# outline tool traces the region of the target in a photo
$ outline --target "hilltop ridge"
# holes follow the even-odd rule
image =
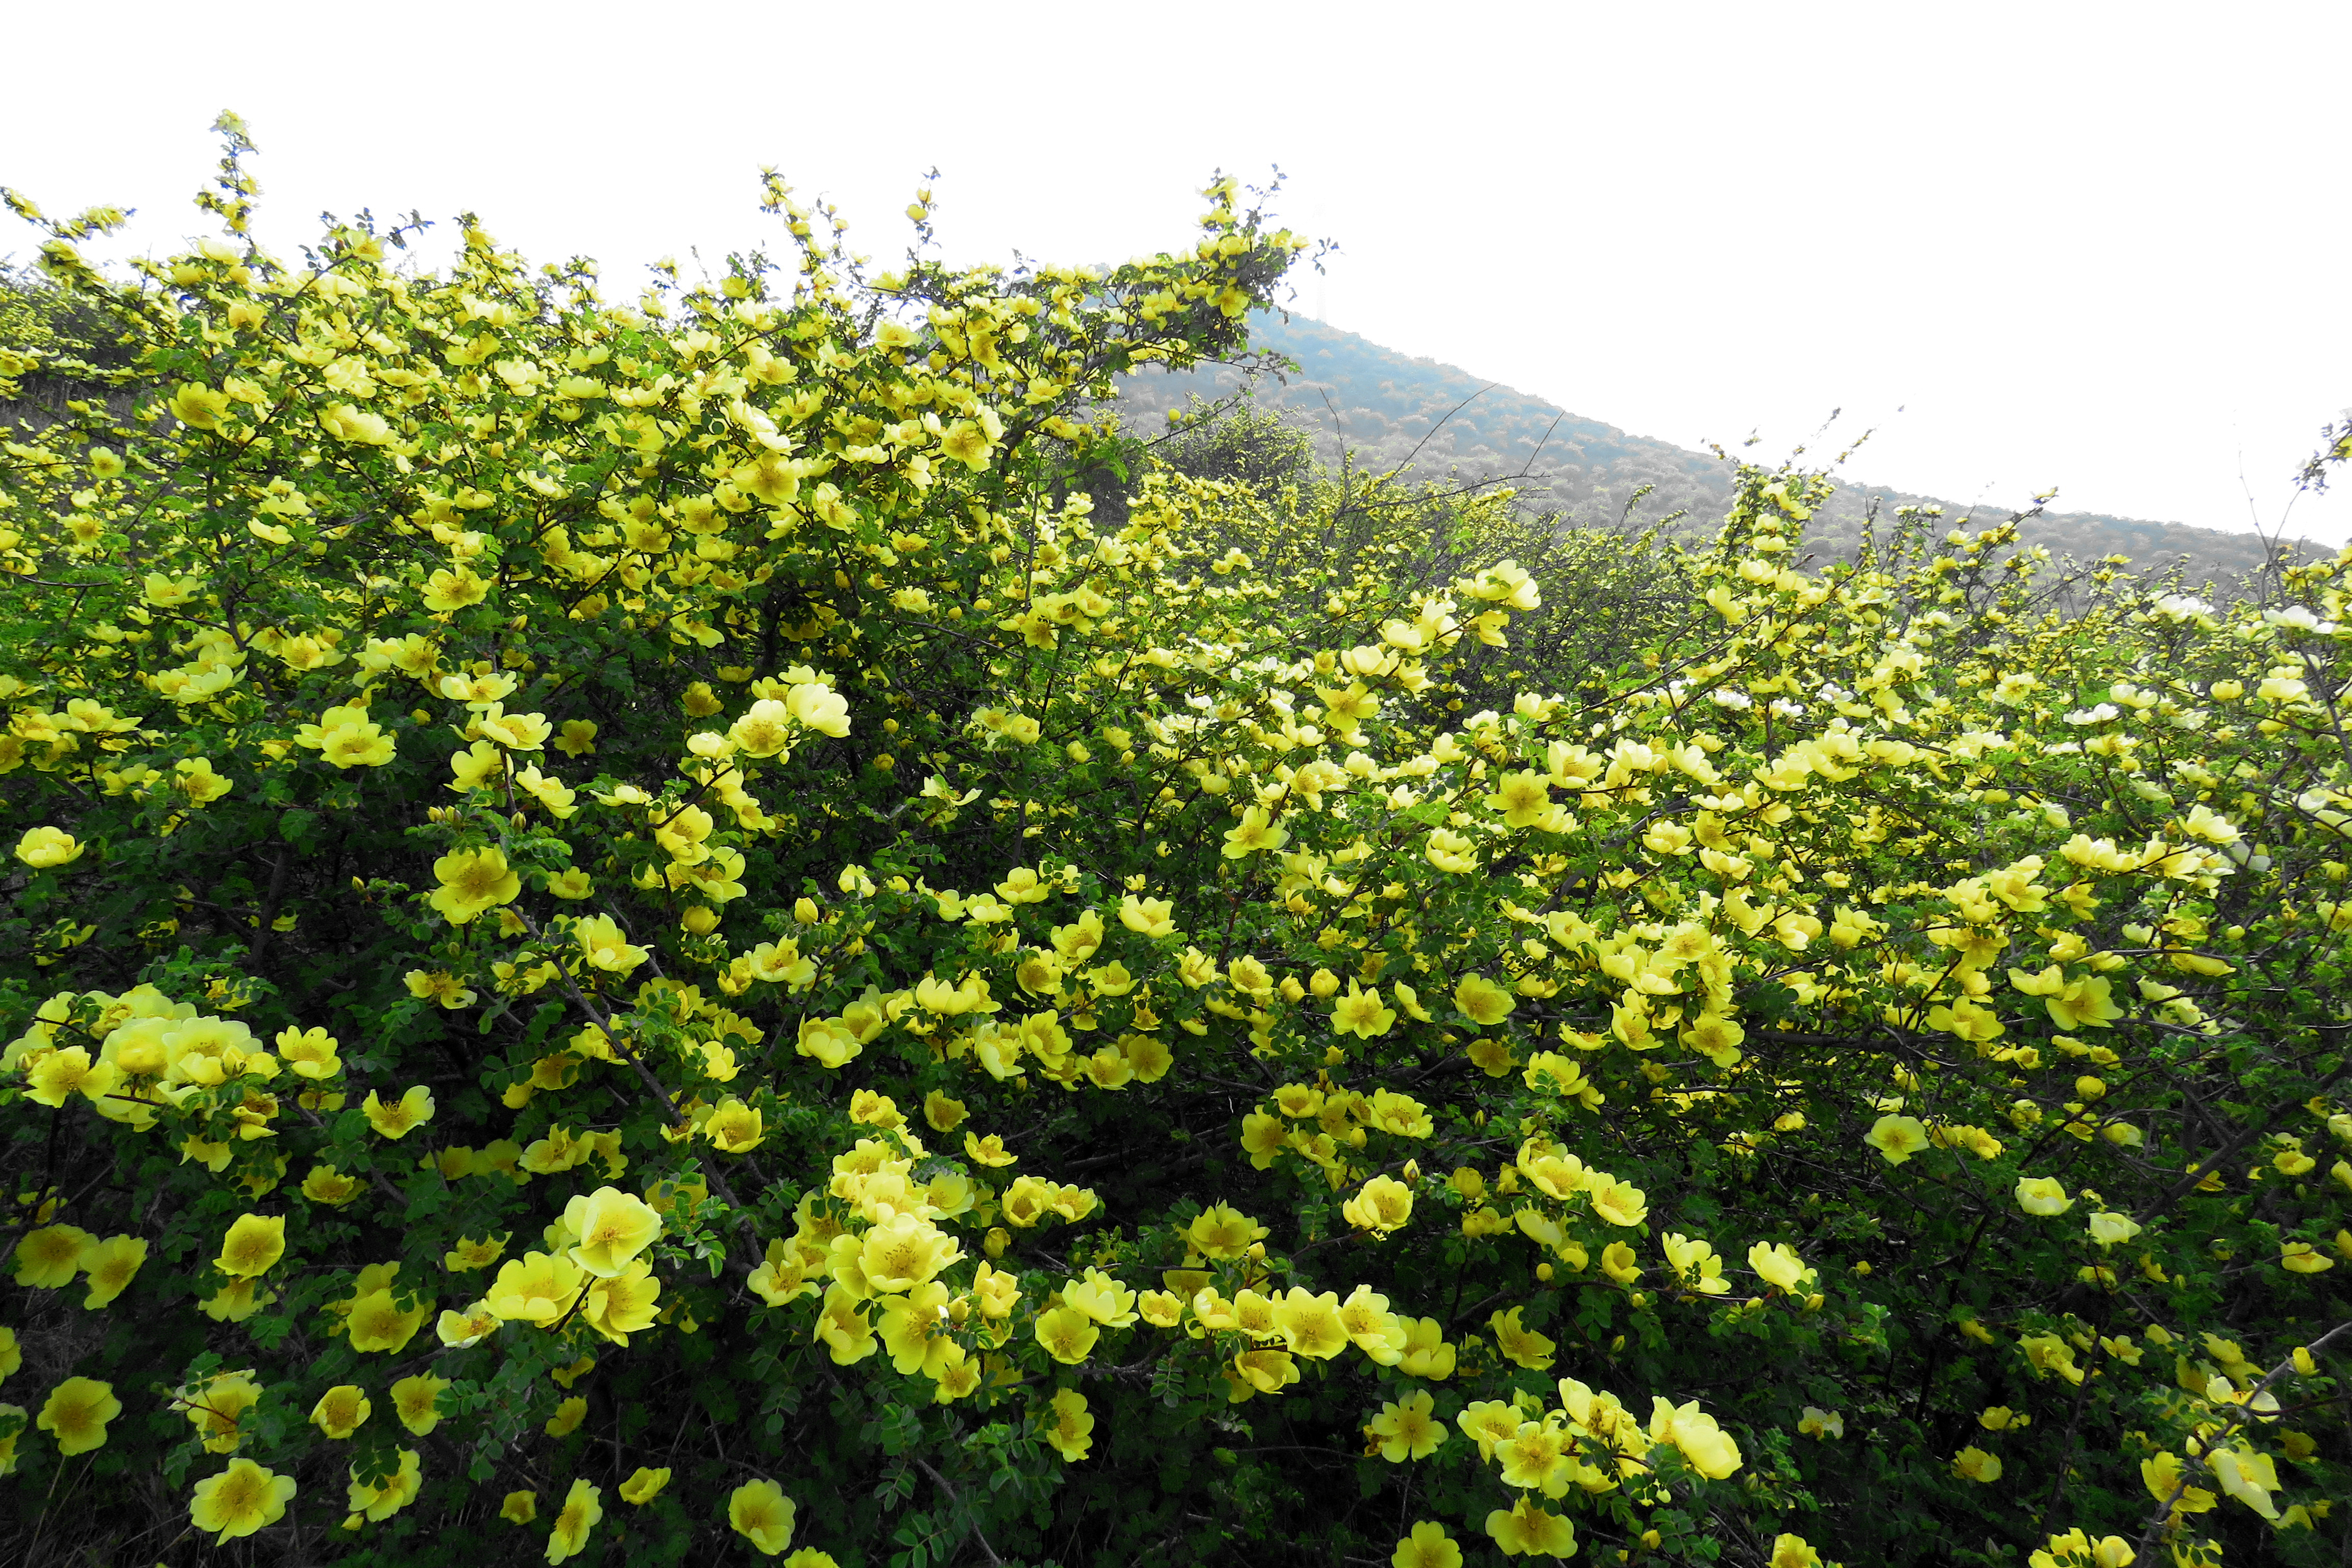
[[[1301,428],[1323,462],[1380,471],[1408,466],[1421,478],[1484,481],[1512,476],[1527,504],[1581,526],[1647,523],[1682,511],[1675,532],[1712,530],[1732,494],[1730,466],[1713,455],[1631,433],[1433,360],[1409,356],[1312,318],[1262,311],[1253,321],[1253,343],[1286,354],[1301,367],[1286,384],[1263,377],[1252,395]],[[2025,540],[2081,562],[2120,553],[2142,572],[2180,569],[2184,584],[2223,589],[2265,563],[2262,536],[2086,511],[2044,511],[2021,526]],[[1815,519],[1806,541],[1821,560],[1850,558],[1874,510],[1883,531],[1898,505],[1938,506],[1948,526],[1987,526],[2010,515],[2006,508],[1960,503],[1880,485],[1847,483]],[[1212,399],[1241,391],[1244,376],[1231,365],[1209,365],[1186,373],[1145,372],[1122,380],[1118,400],[1130,416],[1161,416],[1195,397]]]

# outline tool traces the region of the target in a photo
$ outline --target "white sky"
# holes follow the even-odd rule
[[[121,0],[100,8],[26,7],[6,27],[15,68],[0,112],[0,177],[58,213],[104,200],[139,206],[131,247],[159,248],[203,228],[188,201],[217,155],[205,127],[223,106],[245,114],[261,145],[266,238],[290,250],[322,210],[481,214],[491,231],[539,259],[593,254],[617,284],[645,259],[757,240],[756,168],[768,163],[845,211],[860,248],[887,258],[904,248],[907,194],[934,163],[950,257],[1110,260],[1185,241],[1208,171],[1288,176],[1280,214],[1343,247],[1326,280],[1300,279],[1297,307],[1397,350],[1440,359],[1638,433],[1691,445],[1760,433],[1777,454],[1842,406],[1839,432],[1878,429],[1852,474],[1958,500],[2011,504],[2054,485],[2061,506],[2231,529],[2279,526],[2319,426],[2352,403],[2352,319],[2341,306],[2348,226],[2339,153],[2352,8],[2342,4],[2159,5],[1475,5],[1412,8],[1194,0],[1184,6],[730,4],[247,4],[216,11]],[[2289,530],[2336,543],[2352,534],[2352,476],[2341,494],[2297,503]],[[0,254],[30,252],[22,230],[0,233]]]

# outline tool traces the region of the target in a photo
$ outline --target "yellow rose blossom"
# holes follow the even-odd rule
[[[1930,1146],[1930,1140],[1925,1128],[1916,1118],[1897,1114],[1886,1114],[1879,1117],[1865,1134],[1864,1142],[1877,1151],[1888,1165],[1898,1165]]]
[[[436,1104],[429,1089],[422,1086],[414,1086],[404,1091],[397,1100],[386,1102],[373,1089],[360,1107],[369,1123],[381,1137],[397,1141],[433,1119]]]
[[[1033,1331],[1037,1342],[1054,1360],[1074,1365],[1086,1362],[1102,1331],[1095,1321],[1085,1313],[1066,1305],[1039,1313]]]
[[[26,830],[19,839],[14,851],[18,860],[36,869],[52,869],[70,864],[81,856],[85,847],[68,833],[54,826],[41,826]]]
[[[122,1412],[123,1407],[115,1396],[110,1384],[76,1375],[61,1382],[49,1392],[34,1424],[38,1429],[55,1435],[60,1455],[69,1457],[101,1447],[107,1440],[107,1425]]]
[[[1427,1390],[1415,1390],[1401,1402],[1388,1402],[1365,1427],[1367,1436],[1376,1440],[1380,1456],[1392,1464],[1425,1458],[1434,1452],[1444,1440],[1444,1429],[1432,1416],[1433,1401]]]
[[[191,1523],[197,1531],[213,1534],[215,1545],[225,1545],[229,1539],[249,1535],[280,1520],[298,1489],[294,1477],[279,1475],[246,1458],[236,1458],[221,1472],[195,1482],[190,1510]]]
[[[1574,1527],[1568,1519],[1548,1512],[1522,1495],[1511,1509],[1491,1510],[1486,1521],[1486,1531],[1506,1556],[1542,1556],[1562,1559],[1573,1555],[1578,1549]]]
[[[348,1439],[369,1417],[372,1406],[367,1394],[356,1385],[341,1384],[329,1389],[318,1400],[308,1418],[329,1437],[337,1440]]]
[[[77,1258],[77,1268],[85,1275],[88,1289],[82,1304],[85,1310],[96,1310],[110,1304],[132,1283],[147,1258],[150,1247],[146,1239],[127,1235],[120,1235],[87,1246]]]
[[[601,1489],[583,1479],[573,1480],[554,1520],[544,1556],[551,1564],[565,1561],[584,1550],[593,1528],[602,1520]]]
[[[1459,1546],[1446,1532],[1443,1525],[1434,1521],[1423,1521],[1413,1523],[1408,1535],[1399,1540],[1390,1560],[1391,1568],[1462,1568],[1464,1559]]]
[[[2015,1185],[2014,1195],[2019,1206],[2028,1215],[2047,1217],[2062,1214],[2071,1207],[2074,1201],[2065,1189],[2054,1177],[2021,1177]]]
[[[731,1528],[766,1556],[779,1555],[789,1544],[795,1528],[796,1506],[774,1482],[762,1479],[742,1483],[729,1496],[728,1519]]]
[[[1095,1421],[1083,1394],[1073,1389],[1059,1389],[1048,1402],[1043,1414],[1047,1417],[1042,1424],[1045,1439],[1068,1463],[1076,1463],[1089,1455]]]
[[[440,885],[428,900],[431,906],[453,924],[467,924],[485,911],[511,901],[520,893],[520,876],[509,868],[502,851],[494,847],[481,849],[454,851],[436,859],[433,868]]]
[[[1342,1204],[1343,1216],[1357,1228],[1382,1236],[1391,1235],[1409,1223],[1413,1205],[1413,1195],[1410,1186],[1382,1174],[1368,1181],[1357,1194]]]

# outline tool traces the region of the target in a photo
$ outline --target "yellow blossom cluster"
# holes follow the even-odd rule
[[[425,1564],[486,1528],[553,1561],[688,1538],[810,1567],[919,1547],[929,1560],[1220,1561],[1295,1546],[1420,1568],[1504,1556],[1906,1563],[1955,1541],[2053,1567],[2314,1551],[2350,1477],[2315,1414],[2339,1394],[2335,1265],[2352,1257],[2352,1113],[2340,1081],[2352,810],[2342,557],[2288,565],[2230,607],[2100,565],[2063,582],[2007,522],[1943,532],[1916,510],[1850,563],[1807,558],[1825,477],[1744,468],[1721,531],[1703,546],[1560,531],[1512,499],[1251,466],[1250,424],[1188,415],[1167,452],[1102,409],[1121,374],[1234,354],[1300,243],[1222,178],[1190,245],[1117,267],[949,268],[931,252],[929,192],[904,268],[878,273],[771,175],[778,246],[614,301],[588,263],[533,271],[468,218],[443,270],[401,264],[413,230],[338,223],[299,263],[255,244],[246,132],[228,121],[214,237],[115,279],[81,258],[105,212],[41,225],[45,293],[5,295],[0,322],[104,321],[0,341],[0,413],[1,914],[0,1135],[9,1176],[0,1379],[33,1368],[38,1404],[0,1406],[0,1476],[27,1516],[93,1450],[88,1553],[174,1476],[173,1531]],[[2146,1517],[2130,1540],[2026,1517],[2015,1489],[2062,1476],[2073,1518]]]

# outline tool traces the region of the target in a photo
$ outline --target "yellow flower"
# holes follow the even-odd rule
[[[1423,1459],[1432,1455],[1444,1441],[1444,1427],[1433,1418],[1433,1398],[1427,1390],[1415,1390],[1400,1402],[1386,1403],[1365,1428],[1368,1435],[1379,1440],[1378,1450],[1381,1458],[1391,1463]]]
[[[2071,1207],[2074,1200],[2060,1183],[2053,1177],[2021,1177],[2015,1185],[2014,1195],[2021,1208],[2029,1215],[2048,1217],[2062,1214]]]
[[[1250,1247],[1268,1234],[1266,1228],[1221,1200],[1195,1217],[1186,1228],[1185,1235],[1192,1247],[1207,1258],[1234,1259],[1243,1257]]]
[[[618,1487],[618,1492],[623,1500],[640,1508],[652,1500],[664,1489],[673,1474],[669,1468],[653,1468],[641,1467]]]
[[[381,1289],[360,1295],[352,1303],[345,1319],[349,1343],[355,1352],[401,1352],[432,1314],[433,1300],[425,1297],[405,1310],[396,1306],[391,1289]]]
[[[785,704],[792,716],[803,726],[837,739],[846,737],[850,731],[846,700],[824,684],[813,682],[794,684],[786,693]]]
[[[464,1349],[480,1342],[498,1330],[500,1321],[484,1300],[476,1301],[463,1312],[445,1310],[436,1321],[436,1336],[448,1348]]]
[[[1230,858],[1241,858],[1256,852],[1274,852],[1283,847],[1291,839],[1289,832],[1277,825],[1264,807],[1254,805],[1246,807],[1238,826],[1224,832],[1223,856]]]
[[[734,1489],[729,1500],[728,1518],[732,1528],[764,1555],[776,1556],[789,1544],[795,1527],[796,1506],[773,1481],[762,1479],[744,1483]]]
[[[1795,1293],[1812,1283],[1816,1277],[1814,1270],[1803,1265],[1801,1258],[1786,1245],[1759,1243],[1752,1244],[1748,1255],[1750,1267],[1765,1282],[1782,1291]]]
[[[712,1110],[703,1128],[704,1134],[719,1152],[737,1154],[750,1152],[762,1142],[764,1136],[764,1119],[760,1110],[733,1096],[723,1098]]]
[[[364,1184],[359,1178],[338,1172],[332,1166],[318,1165],[307,1173],[299,1190],[307,1199],[326,1206],[339,1206],[353,1201],[364,1189]]]
[[[291,1476],[279,1476],[248,1459],[237,1458],[222,1472],[195,1483],[190,1512],[195,1531],[214,1533],[216,1546],[230,1539],[248,1535],[279,1520],[297,1490],[297,1481]]]
[[[1147,937],[1157,938],[1173,935],[1176,930],[1172,918],[1172,905],[1169,900],[1141,898],[1133,893],[1123,897],[1118,914],[1121,923],[1129,930]]]
[[[1502,775],[1496,782],[1496,793],[1482,801],[1486,809],[1501,814],[1507,826],[1516,829],[1538,826],[1545,819],[1550,808],[1549,780],[1544,775],[1526,769]]]
[[[453,569],[439,569],[431,574],[420,596],[421,602],[429,610],[445,614],[482,602],[488,595],[488,584],[468,567],[460,565]]]
[[[147,1240],[127,1235],[119,1235],[84,1248],[77,1263],[86,1276],[89,1288],[83,1305],[86,1310],[96,1310],[110,1304],[133,1280],[148,1255]]]
[[[1612,1224],[1630,1227],[1642,1224],[1647,1215],[1645,1194],[1639,1189],[1612,1176],[1599,1173],[1591,1173],[1587,1187],[1594,1214]]]
[[[553,1414],[544,1424],[544,1430],[548,1436],[560,1438],[568,1436],[578,1427],[585,1417],[587,1406],[584,1396],[574,1395],[560,1402]]]
[[[1489,1323],[1498,1350],[1509,1360],[1532,1371],[1544,1371],[1552,1364],[1556,1343],[1539,1331],[1526,1328],[1519,1322],[1523,1308],[1514,1307],[1506,1311],[1496,1311],[1490,1316]]]
[[[1413,1524],[1408,1536],[1400,1539],[1391,1559],[1391,1568],[1462,1568],[1463,1559],[1459,1546],[1448,1536],[1443,1525],[1437,1522],[1423,1521]]]
[[[1227,1373],[1230,1402],[1239,1403],[1259,1394],[1272,1394],[1300,1380],[1300,1373],[1292,1354],[1286,1350],[1262,1349],[1241,1352],[1233,1359]]]
[[[17,859],[36,869],[47,869],[69,864],[80,857],[85,847],[66,832],[54,826],[41,826],[26,830],[21,837],[15,849]]]
[[[1352,1341],[1336,1292],[1313,1293],[1301,1287],[1293,1287],[1275,1304],[1274,1321],[1286,1348],[1297,1354],[1318,1360],[1330,1359],[1348,1348]]]
[[[870,1228],[862,1239],[849,1241],[866,1285],[876,1293],[899,1292],[929,1280],[963,1256],[954,1240],[929,1221],[910,1211],[900,1210]]]
[[[581,1296],[586,1275],[569,1258],[532,1251],[503,1264],[487,1298],[489,1310],[502,1321],[520,1321],[545,1325],[553,1323],[570,1310]]]
[[[657,1211],[639,1198],[608,1185],[570,1199],[563,1212],[563,1226],[581,1239],[567,1254],[581,1269],[604,1279],[616,1277],[663,1233],[664,1223]]]
[[[1817,1551],[1801,1537],[1791,1533],[1781,1533],[1775,1536],[1766,1568],[1821,1568],[1822,1561]]]
[[[1706,1241],[1668,1231],[1661,1238],[1662,1250],[1679,1282],[1706,1295],[1719,1295],[1727,1292],[1730,1284],[1721,1277],[1722,1262]]]
[[[561,1563],[584,1550],[591,1531],[603,1517],[599,1489],[583,1479],[574,1479],[553,1523],[545,1552],[546,1561],[551,1563]]]
[[[1074,1389],[1057,1390],[1046,1406],[1051,1420],[1042,1426],[1042,1436],[1067,1462],[1076,1463],[1087,1458],[1091,1450],[1091,1435],[1095,1423],[1083,1394]]]
[[[2315,1249],[2312,1244],[2305,1241],[2287,1241],[2281,1245],[2281,1266],[2289,1271],[2304,1274],[2315,1274],[2333,1268],[2335,1260]]]
[[[1953,1460],[1952,1471],[1958,1478],[1988,1485],[2000,1480],[2003,1468],[1999,1457],[1971,1446],[1962,1448]]]
[[[201,384],[184,384],[175,390],[167,405],[172,416],[184,425],[205,430],[216,429],[227,412],[229,401],[227,394]]]
[[[1018,1157],[1005,1149],[999,1134],[991,1134],[983,1139],[977,1139],[968,1131],[965,1141],[965,1149],[968,1156],[983,1166],[1001,1167],[1016,1163]]]
[[[232,1223],[225,1237],[220,1256],[214,1261],[221,1272],[234,1279],[257,1278],[264,1274],[282,1258],[285,1250],[285,1219],[281,1216],[265,1216],[248,1213]]]
[[[1464,976],[1454,991],[1454,1004],[1462,1013],[1482,1026],[1491,1026],[1499,1023],[1516,1009],[1516,1001],[1509,990],[1480,975],[1474,973]]]
[[[1654,1396],[1648,1434],[1653,1441],[1677,1447],[1690,1466],[1710,1479],[1724,1479],[1739,1468],[1744,1460],[1734,1440],[1720,1429],[1714,1418],[1701,1411],[1696,1400],[1677,1406],[1664,1398]]]
[[[600,914],[575,921],[571,932],[587,963],[594,967],[625,975],[645,962],[648,955],[646,950],[630,943],[611,917]]]
[[[520,892],[520,876],[510,868],[501,849],[491,847],[454,851],[437,858],[433,868],[440,885],[427,901],[453,925],[465,925],[488,910],[511,902]]]
[[[200,757],[193,759],[183,759],[175,763],[172,786],[184,795],[192,805],[201,807],[230,793],[233,787],[230,782],[215,772],[209,759]]]
[[[1507,1556],[1528,1555],[1564,1558],[1573,1555],[1577,1549],[1575,1531],[1570,1521],[1538,1509],[1528,1497],[1522,1495],[1512,1509],[1492,1510],[1486,1521],[1486,1531]]]
[[[329,1389],[319,1398],[309,1419],[331,1439],[347,1440],[368,1418],[373,1406],[365,1393],[356,1385],[341,1384]]]
[[[302,1031],[289,1026],[280,1031],[273,1042],[279,1060],[297,1076],[312,1081],[332,1077],[341,1070],[337,1040],[317,1026]]]
[[[1386,1237],[1408,1224],[1414,1205],[1412,1188],[1386,1175],[1376,1175],[1369,1180],[1358,1194],[1342,1203],[1343,1216],[1355,1227]]]
[[[18,1286],[59,1289],[70,1284],[79,1273],[82,1257],[98,1239],[89,1233],[73,1226],[51,1226],[29,1230],[20,1238],[16,1251],[14,1279]]]
[[[1130,1327],[1136,1320],[1135,1307],[1136,1292],[1097,1268],[1088,1267],[1081,1279],[1066,1285],[1061,1292],[1065,1305],[1085,1313],[1105,1328]]]
[[[414,1435],[423,1436],[429,1435],[443,1418],[436,1403],[440,1393],[450,1385],[449,1381],[426,1373],[413,1375],[395,1381],[390,1390],[397,1417],[402,1425]]]
[[[1073,1365],[1085,1362],[1100,1336],[1100,1328],[1090,1316],[1066,1305],[1039,1313],[1033,1331],[1037,1342],[1055,1361]]]
[[[536,1519],[536,1493],[530,1490],[520,1489],[506,1494],[500,1508],[500,1518],[516,1524],[529,1524]]]
[[[1467,874],[1476,870],[1479,863],[1477,854],[1469,838],[1446,829],[1438,829],[1432,832],[1425,845],[1424,855],[1429,863],[1439,870],[1454,874]]]
[[[174,1400],[195,1429],[206,1451],[222,1454],[233,1453],[242,1445],[244,1435],[240,1429],[242,1415],[259,1403],[263,1393],[248,1373],[216,1375],[200,1387],[179,1390]]]
[[[409,971],[404,977],[404,984],[412,994],[421,1000],[435,1000],[445,1009],[455,1010],[472,1005],[477,994],[446,971]]]
[[[507,1235],[495,1235],[479,1239],[459,1237],[454,1248],[444,1255],[444,1268],[452,1272],[463,1272],[486,1268],[499,1259],[510,1237]]]
[[[39,1058],[26,1070],[27,1098],[41,1105],[61,1109],[76,1093],[103,1107],[106,1096],[114,1089],[121,1076],[115,1064],[100,1060],[94,1063],[88,1050],[78,1046],[51,1051]]]
[[[115,1397],[110,1384],[76,1375],[53,1387],[34,1425],[56,1436],[61,1455],[68,1457],[101,1447],[107,1440],[106,1425],[121,1413],[123,1407]]]
[[[1877,1151],[1888,1164],[1899,1164],[1930,1146],[1930,1139],[1919,1120],[1905,1115],[1889,1114],[1879,1116],[1864,1137],[1864,1142]]]
[[[1833,1437],[1843,1438],[1844,1424],[1841,1413],[1822,1410],[1811,1405],[1802,1408],[1798,1427],[1801,1436],[1810,1436],[1824,1441]]]
[[[1396,1020],[1396,1012],[1383,1005],[1378,987],[1365,993],[1352,978],[1346,994],[1336,999],[1331,1018],[1333,1033],[1343,1036],[1352,1034],[1369,1040],[1387,1033]]]

